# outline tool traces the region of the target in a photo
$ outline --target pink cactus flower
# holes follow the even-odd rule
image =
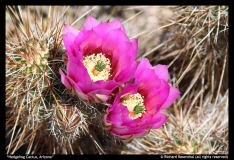
[[[64,27],[63,41],[67,52],[68,58],[66,74],[60,69],[61,79],[62,83],[68,88],[72,90],[81,98],[90,102],[102,103],[107,101],[113,90],[130,79],[134,73],[137,66],[135,60],[138,50],[138,43],[137,39],[129,39],[119,19],[117,19],[111,22],[99,22],[94,18],[89,15],[86,21],[80,31],[70,26],[66,25]]]
[[[167,120],[168,116],[163,113],[163,110],[171,106],[174,101],[176,100],[180,93],[179,90],[174,87],[168,82],[169,76],[168,69],[166,65],[157,65],[153,67],[146,58],[142,58],[139,63],[137,68],[134,74],[132,83],[127,83],[121,92],[118,93],[115,98],[112,105],[109,106],[106,111],[103,118],[103,125],[107,131],[108,130],[114,135],[120,138],[124,142],[131,142],[134,137],[144,136],[152,129],[156,129],[162,126]]]

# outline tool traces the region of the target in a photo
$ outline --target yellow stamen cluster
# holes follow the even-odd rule
[[[132,118],[130,119],[135,119],[141,117],[144,112],[145,112],[144,99],[142,98],[145,98],[138,93],[135,94],[131,94],[126,98],[122,101],[122,104],[127,107],[129,111],[129,116]],[[143,111],[137,114],[134,111],[136,106],[141,106],[143,107]]]
[[[83,62],[83,63],[87,70],[91,78],[94,82],[100,80],[104,80],[104,81],[108,80],[108,79],[110,75],[111,68],[111,64],[109,59],[105,57],[105,55],[101,53],[97,53],[99,54],[94,54],[87,56],[84,57]],[[100,64],[104,66],[101,72],[96,69],[96,67],[99,63]]]

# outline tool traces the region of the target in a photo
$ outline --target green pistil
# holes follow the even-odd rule
[[[144,106],[136,105],[134,108],[134,113],[137,114],[142,113],[144,110]]]
[[[105,66],[107,66],[100,61],[99,60],[95,66],[95,69],[100,72],[104,70],[102,69],[105,69]]]

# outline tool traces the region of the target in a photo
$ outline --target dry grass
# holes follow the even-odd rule
[[[229,29],[228,22],[228,6],[122,6],[52,6],[39,6],[35,7],[19,6],[14,7],[6,6],[6,135],[7,143],[6,150],[7,154],[25,153],[30,154],[108,154],[112,153],[119,154],[201,154],[228,154],[229,145],[228,136],[228,64],[228,33]],[[80,28],[86,18],[88,13],[100,20],[105,21],[120,18],[129,37],[139,37],[139,51],[138,58],[147,57],[153,65],[158,64],[168,64],[172,83],[181,90],[181,95],[177,100],[166,112],[170,117],[164,126],[156,130],[152,130],[147,136],[133,140],[130,144],[125,145],[116,138],[104,131],[101,125],[102,111],[107,107],[96,103],[92,106],[81,100],[68,91],[61,83],[58,69],[65,67],[63,61],[65,52],[61,36],[64,23]]]

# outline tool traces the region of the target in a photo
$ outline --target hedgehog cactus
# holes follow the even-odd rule
[[[50,56],[54,56],[54,51],[56,46],[54,46],[55,38],[59,33],[53,34],[51,33],[55,30],[44,30],[41,28],[33,28],[28,19],[26,20],[23,16],[19,21],[19,18],[14,7],[7,7],[7,12],[13,12],[13,14],[9,14],[11,22],[8,23],[13,23],[14,28],[9,32],[14,34],[8,34],[6,44],[6,90],[7,126],[7,130],[12,130],[6,135],[11,134],[10,142],[8,148],[8,153],[14,153],[19,147],[23,145],[26,141],[21,144],[15,142],[16,130],[26,124],[29,126],[23,130],[20,140],[29,134],[38,130],[38,127],[46,123],[47,118],[51,115],[51,104],[54,100],[55,96],[51,87],[52,80],[50,79],[56,76],[51,68],[52,64],[50,61]],[[15,21],[19,22],[19,26],[14,25]],[[30,152],[30,148],[28,148],[26,152]],[[9,129],[13,126],[13,130]],[[15,118],[15,121],[10,120]],[[34,135],[31,136],[34,140]],[[47,132],[40,132],[44,134]],[[37,27],[39,27],[36,21]]]
[[[51,131],[53,136],[54,134],[56,138],[60,138],[61,140],[61,142],[69,140],[69,141],[73,142],[74,138],[80,136],[80,132],[84,132],[83,130],[83,126],[81,125],[85,125],[87,128],[87,124],[84,116],[80,110],[79,112],[79,109],[73,106],[70,106],[62,105],[59,107],[55,107],[53,115],[51,118],[52,118],[51,125]]]
[[[46,68],[48,68],[49,46],[48,44],[44,44],[44,42],[39,40],[33,39],[35,40],[30,40],[23,42],[25,47],[20,49],[20,54],[22,58],[18,60],[18,63],[22,64],[26,64],[26,70],[28,74],[36,74],[43,73],[43,72],[51,74],[51,71],[48,69],[47,71]]]
[[[59,6],[6,6],[6,127],[6,149],[7,155],[20,153],[29,154],[104,154],[108,153],[135,154],[224,154],[228,153],[228,80],[227,76],[228,54],[228,6],[188,6],[162,7],[148,6],[147,9],[136,6],[129,7],[87,6]],[[157,22],[167,18],[156,17],[154,13],[163,12],[169,8],[171,12],[170,22]]]

